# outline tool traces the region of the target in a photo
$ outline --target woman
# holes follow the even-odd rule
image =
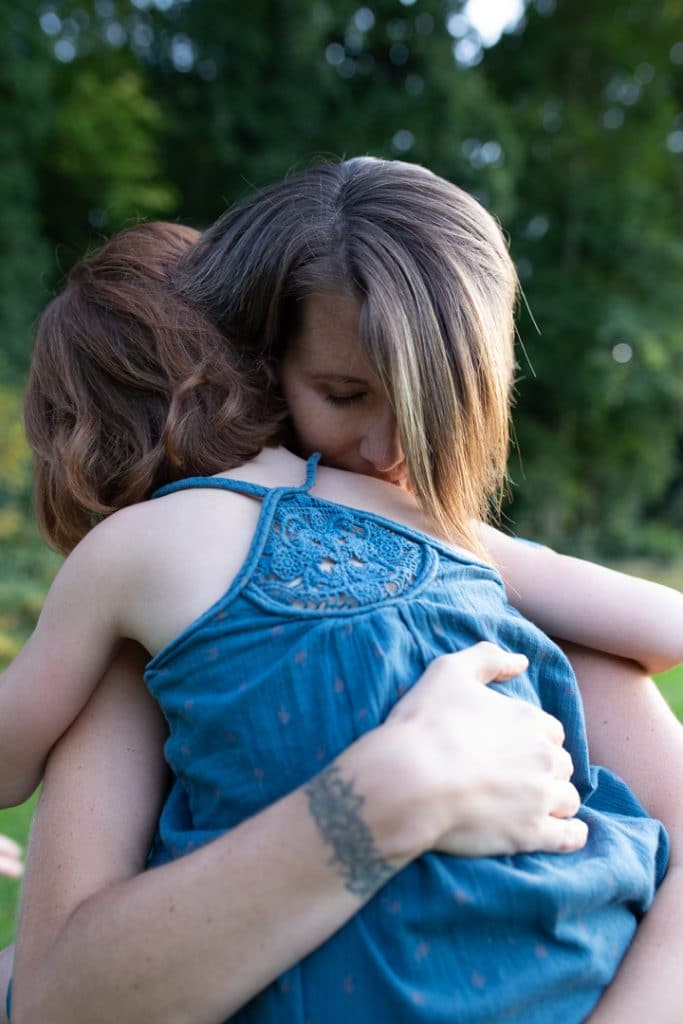
[[[179,1019],[213,1019],[220,1020],[227,1012],[226,1008],[237,1006],[246,996],[250,994],[263,984],[281,968],[285,961],[292,962],[289,958],[296,959],[327,935],[330,929],[335,927],[341,920],[333,921],[326,915],[329,909],[329,903],[325,911],[325,920],[321,921],[320,896],[324,890],[324,885],[329,885],[331,880],[327,876],[323,881],[318,873],[317,883],[323,886],[313,893],[313,905],[306,901],[311,894],[310,884],[300,878],[298,887],[292,888],[292,883],[296,883],[296,872],[287,878],[287,890],[283,892],[280,881],[274,884],[274,891],[268,894],[275,897],[269,901],[270,911],[274,917],[269,921],[268,935],[264,937],[262,933],[262,927],[259,935],[259,927],[254,927],[253,916],[253,908],[259,903],[254,898],[254,892],[242,884],[244,878],[249,878],[249,864],[246,869],[242,860],[242,871],[247,873],[239,877],[235,892],[230,894],[235,897],[247,897],[240,910],[239,906],[235,920],[239,923],[239,930],[230,936],[223,932],[217,935],[215,929],[216,923],[212,913],[208,914],[213,920],[207,920],[206,916],[211,907],[216,908],[216,890],[212,891],[208,900],[205,898],[211,889],[211,884],[204,892],[204,902],[195,903],[190,907],[184,907],[181,916],[184,922],[181,935],[172,938],[165,933],[165,929],[163,925],[159,934],[159,921],[153,922],[153,928],[157,929],[157,951],[163,950],[163,960],[172,955],[177,958],[173,961],[171,977],[166,987],[166,1002],[158,1016],[153,1016],[159,1009],[159,1003],[154,1006],[155,1001],[163,997],[155,989],[155,984],[159,989],[160,975],[155,973],[154,956],[148,930],[144,939],[143,949],[147,950],[147,955],[150,959],[142,971],[143,976],[142,983],[145,987],[145,991],[142,1003],[135,1007],[135,983],[132,987],[126,983],[126,991],[117,993],[119,1000],[116,1004],[116,1012],[128,1019],[136,1019],[132,1015],[136,1010],[142,1014],[141,1019],[149,1020],[160,1019],[168,1020],[174,1019],[172,1015],[177,1012]],[[175,871],[172,891],[177,894],[177,883],[180,878],[185,879],[181,883],[181,892],[189,892],[188,886],[192,884],[192,871],[209,873],[203,877],[211,877],[211,872],[215,872],[213,877],[216,882],[219,876],[225,877],[225,870],[231,863],[233,867],[239,866],[240,856],[247,852],[249,856],[253,850],[249,845],[250,841],[260,843],[264,833],[257,830],[266,828],[265,834],[268,835],[268,826],[264,824],[264,815],[260,815],[257,819],[243,827],[242,839],[240,844],[241,850],[237,850],[238,833],[233,833],[229,838],[233,840],[232,845],[221,839],[214,847],[222,844],[220,853],[213,849],[201,852],[203,856],[193,855],[181,867],[180,863],[162,869],[149,875],[145,879],[132,882],[125,882],[111,890],[103,893],[88,904],[84,904],[77,912],[65,930],[63,944],[59,949],[55,948],[45,957],[41,958],[40,943],[35,934],[28,940],[32,945],[32,954],[34,962],[41,961],[40,966],[36,969],[33,981],[39,988],[43,988],[48,991],[53,980],[56,976],[58,989],[61,985],[61,996],[64,996],[64,986],[74,985],[73,992],[77,994],[76,1003],[71,1005],[77,1010],[84,1006],[82,999],[85,995],[83,985],[94,984],[96,988],[98,983],[103,981],[102,975],[97,973],[97,951],[92,948],[95,957],[85,969],[86,977],[68,975],[67,970],[70,962],[69,958],[74,956],[79,947],[78,942],[83,943],[84,932],[87,936],[90,927],[98,927],[97,922],[107,918],[109,901],[113,899],[124,901],[118,903],[114,916],[120,913],[119,920],[123,928],[122,936],[128,936],[120,945],[120,953],[127,966],[123,963],[118,966],[122,968],[118,977],[125,977],[126,970],[133,966],[130,959],[131,954],[139,960],[142,951],[136,945],[136,941],[142,934],[131,917],[126,915],[130,909],[126,910],[125,903],[130,898],[135,898],[135,894],[145,892],[146,908],[139,926],[149,929],[150,921],[149,916],[154,907],[157,913],[168,896],[168,891],[164,892],[164,886],[170,870]],[[132,862],[137,858],[139,863],[140,852],[146,842],[146,835],[141,822],[137,820],[133,824],[133,828],[129,828],[138,844],[137,851],[128,845],[125,851],[113,858],[108,855],[108,862],[103,864],[100,855],[100,863],[89,879],[76,881],[70,876],[69,885],[73,886],[72,892],[66,894],[66,901],[67,905],[54,908],[52,919],[47,925],[47,939],[48,945],[54,936],[55,930],[61,925],[64,914],[72,908],[74,904],[89,896],[103,885],[114,882],[120,882],[122,877],[129,874],[135,869]],[[261,945],[260,950],[263,954],[259,959],[259,963],[255,965],[249,960],[248,964],[242,961],[240,967],[242,978],[237,980],[237,989],[234,977],[228,986],[231,990],[229,996],[225,987],[225,980],[220,980],[217,985],[216,974],[217,964],[210,958],[215,957],[216,949],[214,944],[218,938],[222,938],[222,952],[226,948],[225,943],[237,943],[244,948],[251,949],[250,942],[249,924],[250,920],[254,931],[250,934],[256,939],[265,940],[266,948]],[[362,442],[371,441],[375,446],[378,439],[384,438],[384,462],[390,461],[385,455],[394,448],[393,465],[382,464],[381,460],[374,465],[380,475],[385,475],[394,470],[401,470],[401,459],[394,435],[395,431],[392,425],[390,411],[380,404],[370,417],[372,431],[365,428],[360,439]],[[658,736],[658,742],[666,745],[667,749],[672,756],[681,756],[678,748],[679,736],[671,721],[666,716],[663,710],[660,708],[655,710],[654,721]],[[282,948],[283,943],[286,937],[277,927],[280,913],[285,917],[290,913],[296,913],[302,915],[298,920],[304,924],[303,931],[308,933],[299,940],[301,944],[288,948],[285,953]],[[291,857],[294,852],[301,856],[301,851],[296,848],[296,837],[291,831],[297,820],[296,815],[296,801],[294,807],[290,806],[287,814],[278,819],[277,812],[282,813],[282,808],[277,806],[264,814],[270,816],[270,822],[274,817],[276,822],[280,820],[288,838],[293,844],[289,849],[290,860],[288,861],[286,847],[284,853],[285,863],[289,863],[293,871],[295,866],[291,864]],[[609,728],[603,737],[598,731],[598,744],[607,754],[614,755],[615,751],[610,749],[612,744],[618,744],[623,735],[624,722],[623,718],[619,719],[623,712],[616,710],[611,720],[611,728],[615,729],[615,733],[610,733]],[[423,724],[423,739],[430,735],[434,741],[437,729],[443,730],[446,726],[441,722],[435,723],[432,719],[429,725]],[[666,915],[663,923],[661,912],[654,920],[655,935],[661,935],[664,928],[674,924],[666,921]],[[629,772],[633,767],[627,752],[622,752],[622,759],[621,767],[622,773]],[[353,911],[346,903],[343,907],[338,903],[335,907],[333,916],[341,914],[342,918]],[[648,788],[652,783],[651,779],[643,784],[641,779],[640,793],[647,800],[652,794]],[[105,691],[99,700],[106,704],[109,700],[116,706],[116,697],[112,695],[112,691]],[[268,852],[260,850],[259,867],[268,869]],[[636,955],[635,966],[630,972],[631,978],[636,976],[644,957]],[[608,688],[612,683],[611,669],[607,665],[604,669],[603,675],[607,678],[604,684]],[[287,910],[283,911],[283,899],[286,904],[287,896],[291,897],[293,891],[297,898],[292,901],[296,906],[288,906]],[[652,699],[644,688],[639,693],[635,700],[636,705],[641,707],[642,693],[646,694],[646,702]],[[459,688],[450,688],[451,692],[449,696],[451,700],[463,698]],[[500,848],[499,844],[500,837],[496,836],[496,841],[485,847],[488,853]],[[153,799],[149,793],[138,794],[140,801],[147,801],[147,811]],[[30,921],[33,909],[30,903],[26,908],[27,927],[31,935]],[[362,451],[358,450],[367,463],[372,464],[372,457],[368,457],[369,450],[366,445]],[[496,822],[497,815],[495,812],[486,824],[489,831],[493,823],[494,828],[499,827]],[[195,887],[198,891],[193,890],[193,895],[198,897],[201,884],[201,879],[195,874]],[[648,928],[645,924],[641,929],[640,936],[646,944]],[[133,1005],[126,1004],[124,1011],[120,999],[133,999]],[[641,764],[651,765],[653,758],[645,754],[645,760]],[[227,911],[231,906],[234,914],[234,901],[230,899],[224,909]],[[47,777],[46,792],[49,796],[51,786],[50,776]],[[663,809],[667,811],[667,815],[660,813],[667,820],[667,824],[672,824],[672,820],[668,813],[668,808]],[[486,786],[481,787],[481,778],[476,791],[480,794],[486,790]],[[83,780],[87,786],[91,784],[96,784],[98,779]],[[447,758],[441,759],[441,771],[445,769]],[[109,921],[107,928],[107,933],[117,923]],[[192,958],[188,953],[187,945],[192,945],[193,953]],[[52,828],[55,821],[59,822],[59,812],[56,817],[51,819],[53,824],[48,826]],[[20,984],[20,968],[18,964],[17,971],[17,983]],[[84,1014],[84,1019],[95,1019],[87,1015],[93,1012],[88,1010]],[[468,720],[472,726],[476,716],[470,715]],[[449,831],[457,823],[450,819],[449,824]],[[179,908],[175,905],[169,913],[176,914]],[[115,744],[115,736],[108,743],[109,748]],[[359,756],[358,751],[349,751],[350,756]],[[664,803],[667,803],[667,796],[671,794],[669,789],[664,796]],[[475,749],[473,745],[470,749],[474,760],[475,754]],[[60,846],[59,836],[53,846]],[[157,965],[163,968],[164,964],[157,959]],[[454,746],[447,744],[448,751],[452,751]],[[202,943],[202,950],[198,950],[197,942]],[[229,858],[237,856],[237,864]],[[600,690],[598,686],[596,701],[600,696]],[[368,756],[368,749],[366,744],[364,756]],[[203,1001],[204,1005],[198,1008],[198,1001]],[[87,728],[88,718],[87,714],[84,728]],[[52,1011],[55,1005],[51,1000],[50,1005]],[[249,339],[249,333],[245,332],[243,336]],[[140,979],[134,979],[136,984],[140,985]],[[51,1014],[52,1020],[60,1018]],[[309,831],[308,840],[312,841],[312,837]],[[348,902],[348,895],[341,894]],[[471,692],[473,694],[478,691],[474,687]],[[514,849],[522,848],[514,843]],[[481,729],[478,734],[480,740],[482,736]],[[130,983],[131,977],[129,972],[127,979]],[[373,795],[371,790],[365,797]],[[225,928],[225,922],[221,922],[221,927]],[[180,977],[184,980],[179,987]],[[382,729],[378,729],[376,733],[381,734]],[[286,298],[296,298],[292,294]],[[458,852],[468,852],[461,848]],[[26,961],[32,960],[30,954]],[[168,873],[162,878],[163,871]],[[611,759],[613,764],[615,759],[612,755]],[[218,883],[218,892],[222,887]],[[347,468],[358,468],[353,465]],[[371,799],[368,806],[372,807]],[[126,684],[121,684],[123,690]],[[482,801],[476,801],[479,806]],[[51,821],[49,817],[43,820]],[[45,915],[43,910],[43,925]],[[424,709],[420,704],[420,711]],[[226,853],[230,847],[230,854]],[[315,869],[313,875],[315,883]],[[93,945],[86,942],[86,946]],[[244,986],[240,990],[240,983]],[[39,819],[38,828],[41,828]],[[497,811],[501,809],[498,804]],[[139,882],[147,884],[142,886]],[[171,919],[177,921],[178,917]],[[215,989],[220,988],[220,993]],[[286,798],[290,801],[294,798]],[[81,965],[81,971],[85,968]],[[196,1018],[191,1014],[197,1014]],[[318,854],[322,853],[319,848]],[[279,920],[281,926],[283,921]],[[460,708],[459,713],[464,709]],[[34,933],[36,932],[34,923]],[[271,330],[271,339],[273,334]]]

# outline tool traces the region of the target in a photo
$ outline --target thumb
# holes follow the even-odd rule
[[[507,680],[524,671],[528,666],[528,660],[525,655],[506,651],[491,642],[481,642],[463,651],[458,653],[457,657],[465,659],[469,662],[468,667],[476,681],[486,685],[492,682]]]

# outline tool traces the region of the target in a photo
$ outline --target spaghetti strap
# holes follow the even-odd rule
[[[317,466],[321,455],[316,452],[307,460],[305,481],[301,484],[289,487],[267,487],[260,484],[224,477],[190,477],[170,483],[158,489],[152,494],[152,498],[162,497],[181,490],[194,489],[221,489],[261,498],[265,498],[270,493],[274,491],[287,492],[308,492],[315,483]]]
[[[258,484],[221,477],[191,477],[170,483],[156,490],[152,495],[153,499],[183,490],[196,489],[217,489],[231,491],[263,498],[273,489]]]
[[[318,464],[321,456],[319,452],[314,452],[308,459],[306,465],[306,475],[304,483],[298,487],[293,489],[300,491],[307,492],[315,485]]]

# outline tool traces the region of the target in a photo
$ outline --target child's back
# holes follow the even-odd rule
[[[400,695],[437,655],[486,639],[530,656],[529,672],[501,686],[506,692],[541,706],[562,720],[590,835],[588,847],[572,856],[532,855],[467,860],[431,854],[416,860],[394,878],[340,932],[251,1003],[236,1019],[281,1022],[368,1020],[490,1022],[511,1019],[578,1022],[586,1016],[613,975],[633,935],[638,916],[649,905],[666,860],[666,840],[660,825],[647,818],[626,786],[603,769],[590,769],[580,700],[570,667],[556,647],[507,605],[499,576],[489,566],[420,532],[420,518],[408,497],[385,485],[325,469],[312,496],[313,463],[304,487],[301,461],[272,450],[239,472],[171,485],[182,490],[129,514],[150,519],[148,556],[171,565],[150,573],[145,603],[154,604],[146,629],[176,615],[147,670],[148,685],[162,706],[171,730],[166,752],[176,780],[162,817],[151,864],[159,864],[211,839],[310,779],[360,735],[383,721]],[[388,521],[388,514],[408,520],[408,525]]]

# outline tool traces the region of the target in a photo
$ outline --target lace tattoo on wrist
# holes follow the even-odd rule
[[[371,830],[363,820],[360,813],[365,798],[354,792],[353,782],[344,779],[338,765],[332,764],[310,782],[305,791],[308,798],[310,812],[324,842],[332,848],[332,856],[328,863],[338,867],[346,889],[362,899],[368,898],[394,874],[395,869],[378,854]]]

